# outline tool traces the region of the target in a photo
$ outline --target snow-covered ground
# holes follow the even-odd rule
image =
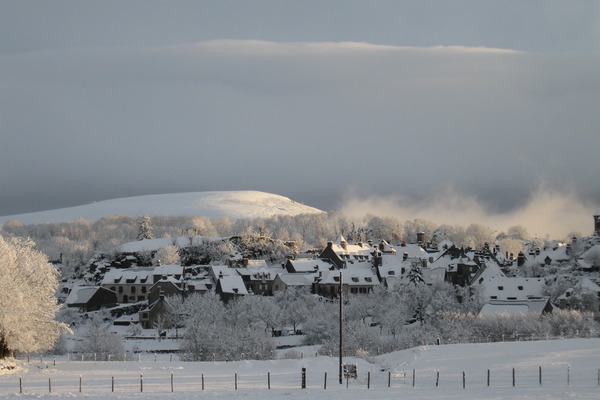
[[[68,222],[81,218],[90,221],[95,221],[103,217],[117,215],[141,216],[145,215],[170,216],[204,216],[210,218],[228,217],[235,219],[258,218],[267,218],[277,215],[292,215],[322,213],[323,211],[296,202],[284,196],[257,191],[218,191],[216,192],[200,192],[167,194],[140,196],[101,201],[79,206],[10,216],[0,216],[0,223],[13,219],[25,224]]]
[[[79,398],[98,399],[189,399],[204,398],[227,399],[292,399],[327,398],[331,400],[372,398],[385,399],[411,398],[416,399],[598,399],[600,395],[599,375],[600,371],[600,339],[571,339],[551,341],[424,346],[374,357],[368,361],[356,358],[346,358],[345,362],[357,364],[358,379],[338,384],[338,358],[317,356],[307,348],[302,358],[259,361],[183,363],[167,354],[155,355],[143,353],[140,361],[83,362],[61,359],[18,361],[16,370],[5,370],[0,377],[0,399]],[[301,388],[301,368],[306,368],[306,389]],[[18,393],[21,378],[23,394]],[[543,383],[539,383],[541,366]],[[327,372],[327,388],[323,388]],[[488,369],[491,382],[488,387]]]

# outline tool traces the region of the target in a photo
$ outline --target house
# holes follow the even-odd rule
[[[320,259],[329,261],[339,269],[346,268],[348,261],[366,261],[370,260],[371,254],[375,249],[367,244],[359,243],[356,245],[349,245],[342,235],[340,235],[335,243],[333,242],[328,242],[326,247],[319,256]]]
[[[117,295],[115,292],[100,286],[75,286],[65,300],[66,306],[70,308],[79,308],[81,312],[95,311],[104,308],[109,308],[115,306],[117,303]]]
[[[168,276],[174,277],[175,279],[179,280],[182,278],[184,270],[183,266],[179,265],[162,265],[154,267],[153,273],[153,283],[155,283],[162,279],[163,277]]]
[[[143,301],[147,300],[148,289],[153,285],[153,269],[149,268],[139,268],[121,269],[111,268],[105,275],[101,283],[101,287],[117,293],[117,303],[129,303]]]
[[[545,314],[551,312],[554,308],[548,297],[542,297],[540,298],[534,298],[515,300],[489,300],[483,307],[479,313],[479,316],[495,316],[501,314],[507,314],[514,315],[521,314],[532,315],[536,317],[540,317]]]
[[[353,265],[343,270],[335,270],[319,271],[318,276],[314,277],[313,292],[318,295],[329,298],[337,298],[340,286],[340,275],[342,279],[342,290],[344,295],[353,294],[366,294],[372,292],[373,288],[380,284],[379,280],[376,274],[371,270],[370,263],[365,262],[360,265]]]
[[[161,295],[167,296],[179,296],[183,298],[184,294],[184,283],[174,277],[170,276],[163,276],[161,280],[152,285],[148,292],[148,302],[149,304],[153,303],[159,299]]]
[[[486,299],[493,300],[525,300],[529,298],[537,298],[542,296],[543,290],[546,285],[545,278],[507,277],[498,265],[491,263],[483,266],[471,280],[468,285],[478,289]]]
[[[317,271],[322,270],[326,270],[332,268],[333,264],[329,261],[319,259],[311,258],[302,258],[298,259],[288,259],[284,265],[285,270],[289,273],[308,273]]]
[[[156,324],[160,324],[161,317],[164,316],[167,311],[166,298],[162,293],[157,300],[151,303],[144,309],[139,312],[139,322],[143,329],[150,329],[155,328]]]
[[[273,291],[274,293],[285,290],[289,287],[305,287],[312,290],[312,284],[314,281],[314,277],[319,274],[312,273],[278,273],[275,277],[273,284]]]
[[[227,303],[231,300],[240,296],[247,295],[248,293],[241,276],[236,274],[237,275],[224,275],[218,279],[215,291],[219,294],[223,302]]]
[[[276,276],[276,272],[268,266],[264,260],[247,260],[245,267],[234,268],[237,273],[241,276],[248,292],[251,293],[261,295],[273,295],[273,290],[272,290],[274,278]],[[279,267],[277,271],[281,270]]]

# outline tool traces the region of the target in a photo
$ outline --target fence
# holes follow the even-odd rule
[[[22,376],[17,374],[0,376],[0,394],[11,393],[39,394],[44,393],[123,393],[150,392],[155,393],[241,390],[310,389],[334,390],[340,387],[338,372],[334,370],[326,371],[319,367],[311,368],[302,367],[295,371],[260,371],[251,363],[244,368],[244,363],[207,362],[203,363],[173,363],[166,361],[157,361],[157,368],[149,368],[141,375],[139,371],[115,368],[114,362],[48,361],[38,360],[39,374],[33,373]],[[357,379],[345,378],[343,387],[386,390],[420,388],[459,389],[517,387],[585,387],[600,386],[600,369],[584,368],[573,369],[568,365],[550,365],[527,368],[501,368],[472,371],[440,371],[432,369],[386,371],[379,370],[359,371]]]

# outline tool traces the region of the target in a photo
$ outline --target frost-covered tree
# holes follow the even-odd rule
[[[180,263],[179,248],[174,245],[170,245],[159,249],[153,256],[153,265],[179,265]]]
[[[55,314],[60,307],[57,303],[56,292],[58,285],[57,279],[58,273],[48,261],[47,257],[35,249],[33,241],[22,239],[5,239],[0,236],[0,357],[7,357],[14,351],[33,352],[51,348],[61,333],[70,331],[66,324],[56,321]]]
[[[108,324],[98,315],[94,315],[89,322],[84,328],[84,332],[81,336],[81,341],[77,342],[74,348],[75,352],[82,353],[88,359],[107,360],[110,355],[114,356],[125,353],[121,338],[108,330]]]
[[[148,216],[143,216],[139,218],[137,222],[138,226],[138,232],[136,238],[138,240],[152,239],[153,238],[151,230],[150,221],[150,217]]]

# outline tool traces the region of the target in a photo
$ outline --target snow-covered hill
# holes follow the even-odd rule
[[[31,213],[0,217],[0,224],[10,220],[16,220],[25,224],[30,224],[60,222],[67,222],[82,218],[89,221],[94,221],[106,216],[119,215],[140,216],[144,215],[171,216],[192,216],[197,215],[211,218],[228,217],[235,219],[260,218],[266,218],[276,215],[296,215],[310,213],[322,213],[323,211],[296,202],[286,197],[258,191],[216,191],[212,192],[199,192],[151,195],[123,198],[101,201],[79,206]]]

